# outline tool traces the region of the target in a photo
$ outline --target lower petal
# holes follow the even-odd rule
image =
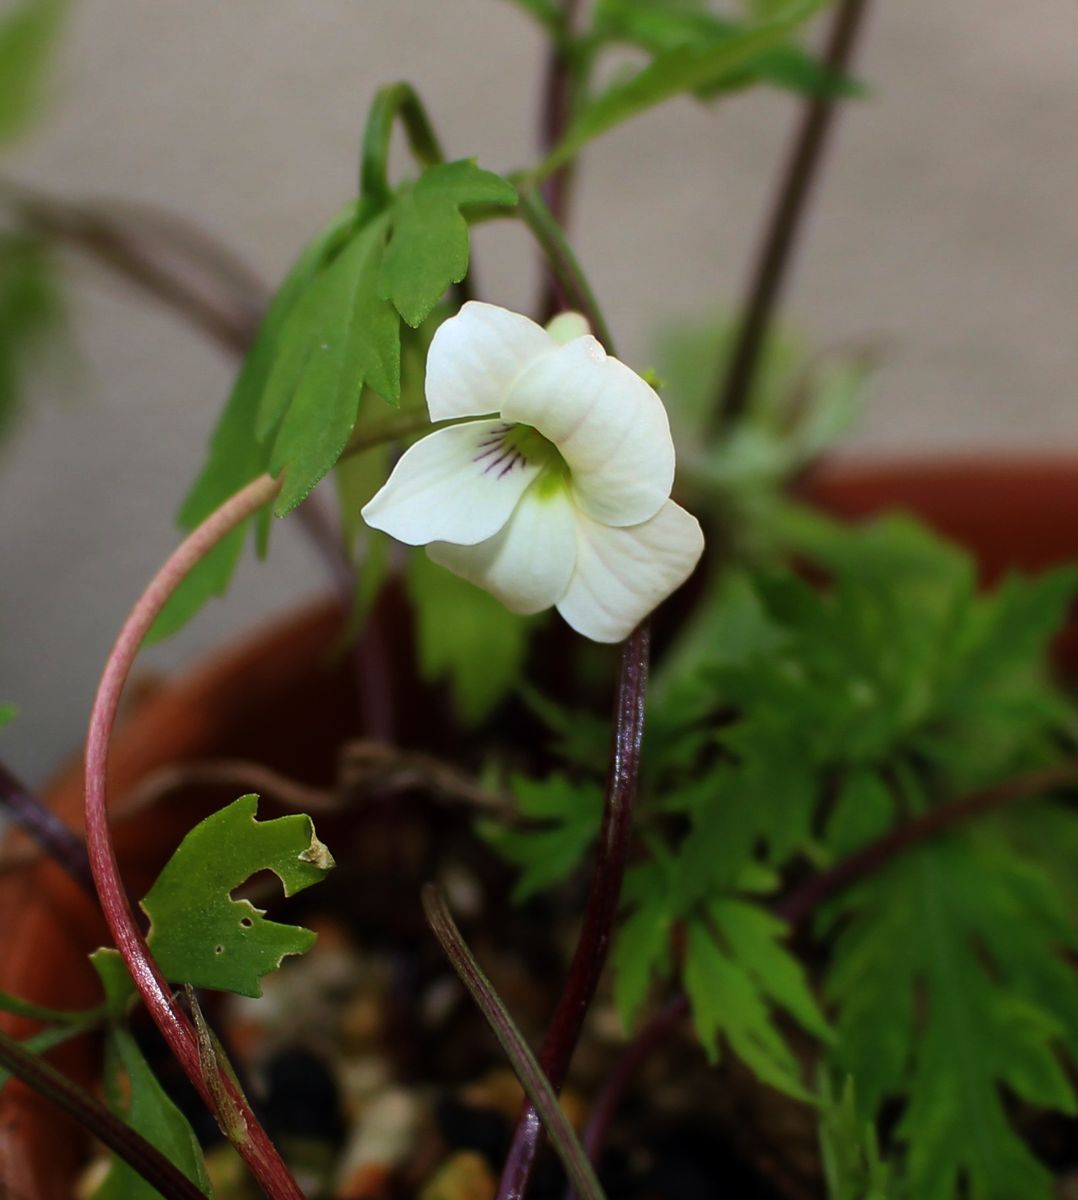
[[[567,590],[557,606],[563,618],[578,632],[597,642],[612,643],[625,639],[640,621],[689,577],[703,550],[703,535],[697,519],[669,499],[654,517],[636,526],[616,527],[600,524],[578,511],[577,516],[578,543],[576,567]]]
[[[536,613],[553,605],[564,595],[576,564],[577,538],[572,502],[564,488],[546,492],[541,479],[527,491],[504,528],[492,538],[471,547],[438,542],[428,546],[428,555],[434,561],[491,593],[513,612],[524,614]]]
[[[509,427],[496,419],[453,426],[435,431],[410,447],[398,462],[385,485],[361,511],[367,524],[413,546],[441,540],[471,546],[489,539],[505,525],[522,496],[541,468],[501,442]]]

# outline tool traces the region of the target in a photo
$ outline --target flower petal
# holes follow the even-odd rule
[[[607,527],[577,512],[578,549],[575,572],[557,609],[570,626],[592,640],[609,643],[623,640],[646,615],[685,581],[696,565],[703,550],[703,536],[697,519],[669,499],[654,517],[633,527]]]
[[[503,527],[541,466],[501,447],[501,439],[508,429],[499,419],[471,422],[435,431],[410,447],[397,463],[387,482],[361,511],[367,524],[413,546],[435,541],[447,541],[472,546],[491,537]]]
[[[553,605],[564,595],[575,566],[577,539],[573,505],[567,489],[561,487],[552,492],[544,491],[541,480],[527,491],[503,529],[493,537],[477,545],[463,546],[440,542],[429,545],[426,551],[432,560],[491,593],[512,611],[521,614],[536,613]]]
[[[491,304],[469,300],[458,313],[439,327],[432,340],[427,359],[425,390],[431,419],[435,421],[500,412],[504,399],[513,380],[528,363],[555,348],[556,344],[543,328],[524,316]]]
[[[592,518],[610,525],[626,526],[638,524],[656,514],[669,496],[674,476],[674,450],[665,409],[655,391],[628,367],[606,354],[596,338],[584,335],[527,365],[513,384],[500,411],[506,419],[531,425],[556,445],[570,469],[578,502]]]

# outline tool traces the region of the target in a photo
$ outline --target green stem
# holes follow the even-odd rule
[[[31,1020],[71,1025],[92,1024],[106,1015],[106,1010],[104,1006],[88,1010],[58,1010],[35,1004],[5,992],[0,992],[0,1011]]]
[[[401,82],[383,87],[376,95],[369,113],[362,143],[360,185],[362,198],[379,210],[390,202],[393,193],[387,174],[393,123],[399,118],[403,125],[413,154],[420,164],[429,166],[444,162],[444,155],[425,108],[411,85]]]
[[[464,941],[440,892],[430,883],[422,891],[422,902],[429,923],[454,969],[480,1009],[509,1059],[529,1099],[539,1115],[578,1195],[584,1200],[604,1200],[604,1194],[592,1167],[559,1103],[557,1095],[505,1006]]]
[[[385,443],[397,440],[415,433],[432,430],[454,422],[432,422],[425,410],[413,410],[401,412],[380,422],[357,427],[342,452],[341,459],[351,456]]]
[[[609,353],[613,353],[612,337],[596,298],[562,229],[537,191],[531,187],[519,191],[520,198],[517,212],[531,231],[544,254],[547,263],[568,299],[588,320],[595,335]]]

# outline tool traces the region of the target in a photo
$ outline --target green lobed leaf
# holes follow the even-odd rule
[[[613,996],[618,1015],[626,1031],[631,1031],[656,977],[669,971],[672,958],[671,941],[675,920],[668,889],[652,877],[661,873],[662,868],[654,862],[631,867],[626,877],[625,900],[635,904],[630,914],[619,927],[611,954],[611,963],[614,973]]]
[[[188,833],[140,905],[151,921],[149,943],[167,980],[255,997],[261,995],[261,977],[279,966],[285,956],[304,953],[312,947],[316,936],[307,930],[266,920],[263,912],[246,899],[234,899],[232,893],[256,873],[267,869],[278,875],[287,897],[321,880],[334,863],[327,849],[317,838],[310,818],[300,813],[266,821],[256,820],[258,797],[252,793],[208,817]]]
[[[1055,1052],[1060,1045],[1078,1051],[1074,971],[1059,958],[1061,950],[1078,945],[1078,938],[1041,873],[1000,842],[998,829],[980,828],[962,836],[945,837],[907,854],[836,905],[845,918],[834,947],[828,989],[838,1008],[836,1061],[854,1077],[865,1112],[874,1113],[884,1098],[908,1091],[910,1099],[897,1131],[908,1146],[909,1193],[930,1200],[949,1200],[965,1178],[972,1198],[994,1200],[1019,1196],[1033,1200],[1051,1196],[1051,1177],[1010,1125],[1000,1088],[1004,1085],[1029,1104],[1074,1113],[1076,1099]]]
[[[601,821],[603,798],[602,788],[594,781],[574,782],[556,773],[541,781],[518,776],[513,778],[512,787],[520,817],[540,827],[524,830],[487,821],[481,827],[482,834],[509,861],[518,867],[521,873],[514,890],[514,899],[521,902],[547,887],[564,879],[580,864],[595,838]]]
[[[347,207],[317,236],[308,243],[276,293],[235,382],[228,401],[211,438],[207,460],[179,510],[178,521],[182,529],[192,531],[230,497],[268,469],[272,446],[258,436],[259,428],[268,437],[283,413],[268,421],[262,409],[264,392],[291,314],[325,262],[358,219],[355,203]],[[148,635],[148,642],[159,641],[181,629],[210,598],[224,594],[238,564],[251,523],[261,524],[263,541],[268,533],[267,515],[255,518],[230,533],[191,571],[171,597]]]
[[[0,18],[0,142],[7,142],[21,134],[37,114],[42,105],[45,75],[67,6],[66,0],[23,0]]]
[[[379,295],[392,302],[403,319],[414,328],[428,317],[449,286],[462,280],[467,273],[469,258],[468,224],[461,210],[470,206],[513,207],[519,198],[515,187],[499,175],[480,169],[473,159],[429,166],[412,189],[404,189],[397,198],[392,217],[392,232],[380,270]]]
[[[760,25],[747,28],[719,43],[702,49],[694,45],[680,46],[661,54],[628,81],[615,83],[583,107],[565,135],[539,167],[538,174],[544,177],[573,157],[589,141],[628,119],[679,94],[717,85],[720,79],[735,76],[762,53],[781,43],[794,30],[822,7],[826,0],[794,0],[775,17]]]
[[[601,0],[596,9],[594,35],[603,41],[628,42],[656,55],[690,47],[702,53],[715,48],[744,32],[744,24],[717,15],[705,7],[658,3],[653,0]],[[703,99],[762,79],[793,90],[813,95],[846,96],[858,94],[860,89],[849,80],[831,71],[811,55],[794,45],[780,45],[762,53],[736,73],[721,72],[715,83],[702,85],[694,90]]]
[[[274,475],[284,471],[284,484],[274,509],[282,517],[300,503],[338,460],[356,423],[363,388],[368,386],[392,404],[400,399],[400,338],[398,314],[376,293],[387,225],[384,217],[370,220],[329,265],[304,296],[284,332],[281,352],[266,382],[262,413],[285,410],[273,445],[269,468]]]
[[[732,1051],[764,1082],[796,1098],[809,1100],[811,1095],[802,1082],[798,1062],[775,1025],[769,1009],[769,1001],[774,999],[766,973],[755,974],[753,958],[745,959],[723,946],[713,929],[700,919],[693,919],[687,924],[683,976],[685,987],[691,1003],[694,1024],[703,1047],[712,1061],[717,1061],[720,1037],[727,1041]],[[790,971],[801,970],[794,964]]]
[[[512,614],[493,597],[430,561],[423,550],[410,553],[406,583],[415,614],[418,658],[421,675],[430,682],[448,682],[461,721],[466,725],[477,726],[506,698],[521,676],[529,637],[536,621]]]

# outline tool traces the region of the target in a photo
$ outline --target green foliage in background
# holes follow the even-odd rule
[[[880,1156],[874,1125],[861,1117],[858,1111],[852,1077],[848,1078],[840,1093],[836,1095],[823,1071],[818,1089],[820,1150],[829,1200],[895,1200],[890,1169]]]
[[[493,597],[431,562],[422,548],[410,552],[407,579],[408,594],[415,612],[418,665],[423,678],[431,682],[448,682],[457,712],[465,726],[480,723],[517,683],[522,674],[528,641],[534,622],[512,614]]]
[[[725,574],[681,635],[692,654],[673,648],[656,679],[643,758],[639,853],[626,881],[624,919],[614,947],[615,999],[626,1023],[634,1022],[658,982],[681,977],[702,1045],[713,1055],[723,1042],[771,1085],[803,1097],[807,1087],[776,1017],[781,1010],[814,1035],[857,1092],[859,1121],[870,1121],[886,1100],[905,1102],[897,1134],[911,1196],[951,1198],[964,1178],[979,1198],[1049,1197],[1049,1178],[1010,1123],[1001,1086],[1034,1105],[1073,1113],[1076,1101],[1058,1052],[1078,1057],[1078,988],[1068,956],[1078,944],[1075,910],[1055,880],[1059,865],[1028,831],[1044,819],[1074,843],[1078,817],[1049,794],[927,841],[832,901],[815,928],[830,946],[823,988],[834,1023],[830,1030],[799,963],[785,945],[785,925],[765,907],[795,863],[826,869],[903,821],[1053,761],[1074,739],[1076,713],[1043,674],[1047,645],[1078,590],[1078,571],[1065,567],[1032,579],[1013,575],[987,594],[977,592],[972,559],[906,518],[893,517],[852,529],[789,506],[778,526],[788,548],[827,577],[824,587],[775,562]],[[570,720],[555,719],[553,731],[569,770],[522,790],[521,812],[542,822],[495,838],[528,881],[571,872],[587,853],[599,820],[570,817],[582,787],[598,787],[593,764],[604,762],[599,728],[581,720],[575,740],[565,736]]]
[[[749,26],[731,26],[719,33],[707,27],[694,37],[679,36],[666,48],[660,48],[648,64],[627,78],[615,80],[580,105],[568,130],[539,167],[539,174],[547,174],[576,155],[589,142],[644,111],[686,92],[719,91],[767,73],[768,57],[828,0],[794,0],[772,17]],[[634,6],[623,3],[607,4],[607,10],[622,15],[622,25]],[[652,26],[658,18],[651,13]]]
[[[24,380],[30,368],[43,359],[45,349],[54,346],[64,325],[64,308],[55,276],[53,257],[45,245],[37,238],[0,231],[0,443],[11,433],[19,415]]]
[[[0,144],[8,142],[24,133],[44,106],[47,71],[67,5],[66,0],[21,0],[0,17]]]

